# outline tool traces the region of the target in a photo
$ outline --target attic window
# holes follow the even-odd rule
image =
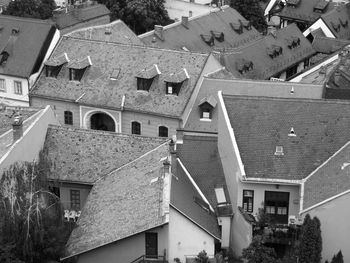
[[[287,0],[286,3],[288,6],[297,7],[299,4],[301,0]]]
[[[298,37],[293,37],[287,40],[287,45],[289,49],[292,49],[297,47],[300,46],[300,38]]]
[[[179,95],[181,88],[185,80],[189,79],[189,76],[186,69],[184,69],[178,73],[174,74],[174,73],[169,75],[165,77],[164,81],[166,82],[166,94],[171,95]]]
[[[245,28],[248,30],[251,30],[252,26],[251,28],[251,22],[249,21],[243,21],[239,20],[240,24]]]
[[[267,48],[267,52],[270,57],[273,58],[277,57],[277,56],[281,55],[283,50],[281,46],[273,45],[271,47]]]
[[[236,24],[238,23],[230,23],[231,28],[237,33],[240,34],[244,33],[243,32],[243,25],[240,23]]]
[[[330,2],[322,0],[320,1],[315,5],[317,6],[314,6],[313,11],[319,13],[324,13],[329,3]]]
[[[274,155],[279,156],[283,156],[284,154],[283,150],[283,146],[276,146],[276,149]]]
[[[201,199],[202,198],[196,197],[194,196],[193,198],[195,203],[197,204],[203,209],[207,212],[210,213],[209,206],[206,202]]]
[[[247,61],[249,60],[242,59],[242,60],[237,62],[236,65],[236,67],[240,74],[243,74],[252,70],[253,70],[253,66],[254,66],[252,61]]]
[[[92,65],[92,63],[90,57],[90,56],[87,57],[79,61],[74,61],[70,62],[67,66],[69,69],[69,79],[75,81],[81,81],[82,78],[87,68]]]
[[[292,126],[288,135],[290,137],[295,137],[296,135],[296,134],[293,127]]]
[[[85,68],[83,69],[69,69],[69,80],[76,81],[81,81],[82,78],[84,74],[85,70]]]
[[[58,66],[53,66],[45,65],[45,69],[46,77],[50,77],[57,78],[58,75],[62,67],[62,65]]]
[[[212,46],[214,45],[214,37],[211,35],[204,35],[202,34],[200,35],[202,39],[207,45]]]
[[[141,78],[137,77],[137,90],[149,91],[154,79],[154,78],[147,79],[143,78]]]
[[[331,22],[331,24],[333,28],[336,32],[339,32],[340,30],[340,23],[338,24]]]
[[[222,42],[224,41],[224,34],[223,32],[211,31],[210,31],[212,35],[217,41]]]
[[[210,98],[203,98],[200,102],[198,106],[199,106],[201,113],[201,120],[206,121],[204,120],[209,120],[209,122],[212,118],[212,113],[214,109],[216,106],[217,102],[213,96],[208,97]]]
[[[339,23],[340,21],[341,26],[345,28],[346,27],[348,27],[348,20],[344,20],[346,21],[344,23],[340,17],[339,19]]]
[[[4,51],[0,54],[0,65],[1,65],[5,64],[9,56],[8,52]]]

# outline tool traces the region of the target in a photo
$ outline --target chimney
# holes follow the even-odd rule
[[[182,16],[181,20],[181,24],[187,29],[189,28],[188,25],[188,17],[186,16]]]
[[[189,17],[192,17],[193,15],[193,13],[190,9],[189,13]]]
[[[23,136],[23,120],[22,116],[18,115],[17,117],[16,115],[12,124],[13,128],[13,142],[15,142]]]
[[[164,170],[164,174],[169,174],[170,172],[170,163],[167,157],[163,162]]]
[[[163,26],[159,25],[155,25],[154,28],[154,33],[160,40],[164,40],[163,31]]]
[[[172,168],[172,172],[176,177],[176,170],[177,162],[176,158],[177,160],[177,155],[175,147],[175,143],[173,139],[171,139],[171,141],[169,143],[170,160],[171,162]]]

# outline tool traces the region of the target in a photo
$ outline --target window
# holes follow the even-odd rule
[[[64,111],[64,123],[68,125],[73,125],[73,113],[70,111]]]
[[[5,79],[0,79],[0,92],[6,92],[6,84]]]
[[[166,82],[166,94],[173,95],[178,95],[179,93],[183,82],[178,83]]]
[[[288,214],[289,198],[289,194],[290,193],[286,192],[265,191],[265,212],[270,215],[271,220],[273,223],[286,224],[288,223]]]
[[[289,79],[290,78],[297,73],[298,65],[294,65],[296,66],[291,67],[286,70],[286,79]]]
[[[50,66],[46,65],[45,67],[46,77],[50,77],[57,78],[58,75],[62,67],[62,65],[60,66]]]
[[[154,77],[149,79],[141,78],[137,77],[137,90],[140,90],[149,91],[151,86],[153,82]]]
[[[219,188],[215,188],[215,192],[217,201],[219,203],[226,203],[227,201],[226,202],[226,197],[224,191],[225,190],[221,187]]]
[[[135,121],[131,123],[131,133],[133,134],[140,135],[141,133],[141,124],[138,122]]]
[[[80,191],[78,190],[70,190],[71,204],[71,209],[75,210],[77,210],[75,211],[80,210]]]
[[[159,137],[168,137],[168,128],[164,126],[160,126],[159,129]]]
[[[85,70],[85,68],[81,69],[71,69],[73,68],[69,69],[69,79],[75,81],[80,81],[82,78],[84,74]]]
[[[249,212],[249,213],[253,212],[253,208],[254,192],[253,190],[243,190],[243,209],[245,212]]]
[[[23,91],[22,90],[22,83],[19,81],[14,81],[14,93],[20,95],[22,95]]]

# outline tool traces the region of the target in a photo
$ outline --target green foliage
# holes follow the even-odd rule
[[[260,32],[265,33],[267,28],[267,24],[264,16],[264,12],[261,7],[259,3],[259,0],[231,0],[231,2],[230,6],[238,11],[245,19],[249,20],[256,29]]]
[[[209,256],[208,258],[207,254],[205,250],[201,251],[200,251],[195,259],[196,262],[203,263],[208,263],[209,261]]]
[[[273,248],[268,247],[263,245],[263,240],[262,236],[256,235],[253,239],[251,243],[248,247],[248,248],[243,249],[242,256],[243,258],[247,260],[248,263],[275,263],[276,261],[276,254]]]
[[[305,217],[303,225],[302,225],[300,242],[299,247],[299,263],[321,263],[322,241],[320,225],[321,226],[319,219],[315,216],[312,220],[308,213]]]
[[[136,34],[140,34],[154,29],[154,25],[166,25],[173,22],[169,17],[167,12],[164,6],[165,0],[102,0],[98,0],[99,3],[105,4],[111,13],[111,20],[122,19]]]
[[[8,15],[24,17],[33,18],[43,19],[47,19],[51,17],[52,16],[52,12],[56,7],[55,1],[53,0],[13,0],[15,1],[10,1],[9,5],[7,7],[4,11],[3,14]]]
[[[344,263],[343,256],[341,250],[337,253],[337,254],[333,256],[331,263]]]

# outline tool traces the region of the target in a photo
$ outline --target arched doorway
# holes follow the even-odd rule
[[[90,128],[95,130],[99,130],[110,131],[115,132],[116,131],[115,127],[115,123],[113,119],[108,115],[104,113],[96,113],[90,116]]]

